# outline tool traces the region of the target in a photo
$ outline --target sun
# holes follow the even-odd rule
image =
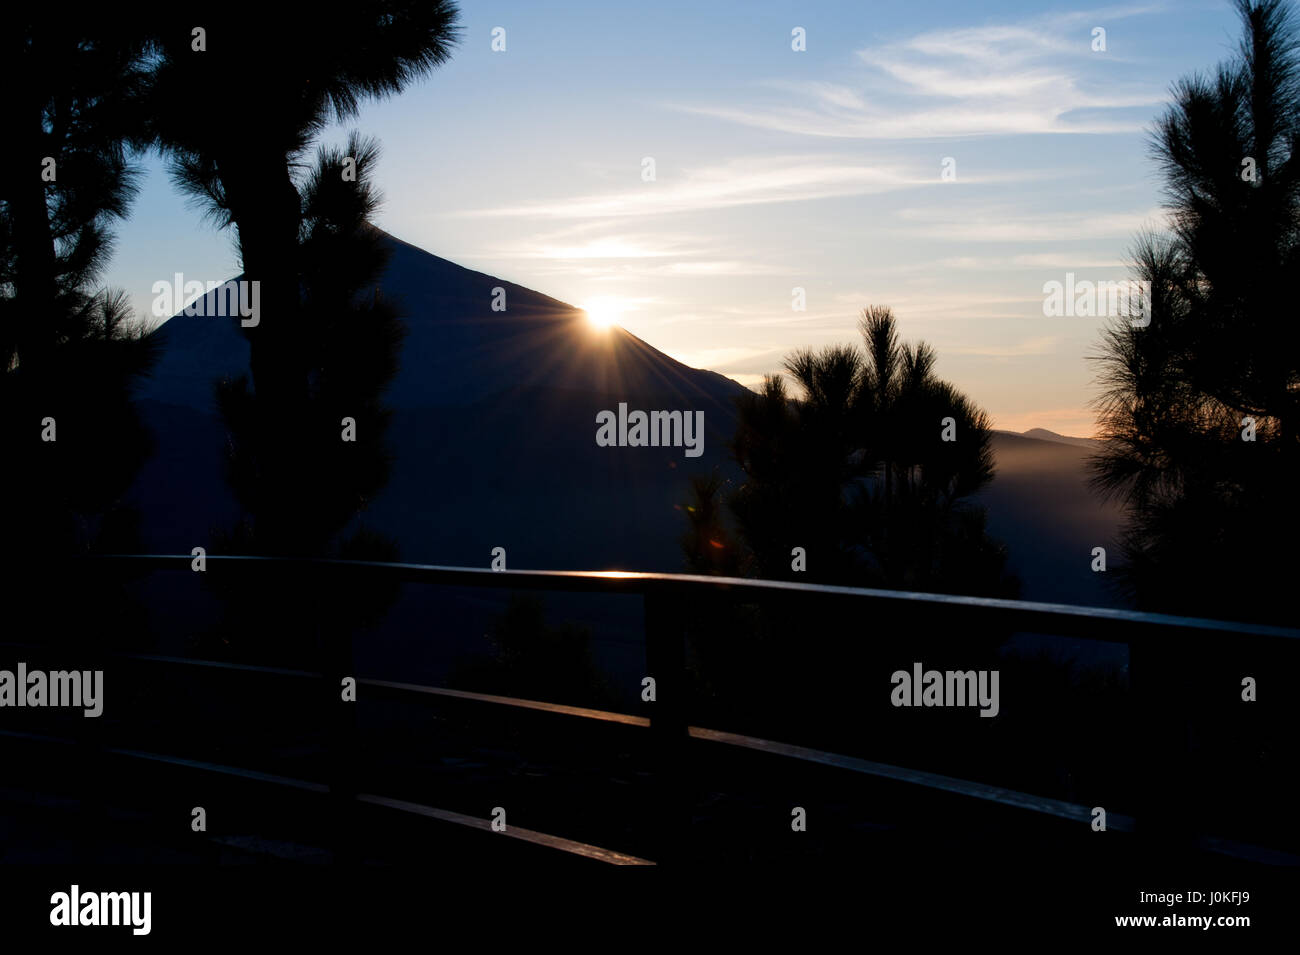
[[[588,300],[584,305],[583,309],[591,325],[596,329],[605,330],[615,325],[623,310],[616,299],[609,297],[599,297]]]

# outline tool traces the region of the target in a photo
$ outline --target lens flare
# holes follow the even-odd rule
[[[614,326],[624,310],[617,299],[606,297],[589,299],[584,305],[583,309],[591,325],[597,329],[603,330]]]

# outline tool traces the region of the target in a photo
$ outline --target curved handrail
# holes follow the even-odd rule
[[[751,578],[647,572],[557,570],[514,570],[339,559],[236,555],[206,555],[208,564],[233,568],[273,565],[348,569],[383,574],[398,580],[444,585],[654,595],[689,594],[704,591],[736,591],[757,597],[816,597],[860,600],[899,607],[931,618],[973,614],[984,620],[1014,625],[1016,629],[1056,634],[1085,636],[1096,640],[1127,643],[1145,635],[1195,632],[1207,635],[1238,635],[1300,641],[1300,628],[1089,606],[958,595],[854,587]],[[189,568],[193,555],[93,555],[87,559],[139,564],[150,569]]]

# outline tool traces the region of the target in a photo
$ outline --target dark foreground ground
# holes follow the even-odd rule
[[[665,864],[862,866],[869,860],[923,858],[991,870],[1008,867],[1047,872],[1102,866],[1119,872],[1144,863],[1181,859],[1234,871],[1264,862],[1296,862],[1284,852],[1248,851],[1245,861],[1199,846],[1144,839],[1121,807],[1112,807],[1109,831],[1095,832],[1088,822],[917,784],[694,738],[681,745],[679,761],[667,763],[647,728],[452,700],[412,702],[373,700],[351,738],[355,772],[350,781],[336,776],[329,743],[309,722],[267,728],[257,740],[176,735],[174,726],[117,726],[106,744],[52,732],[0,733],[0,760],[19,771],[7,774],[0,792],[0,863],[322,863],[533,862],[558,866],[643,861]],[[505,810],[506,833],[492,832],[489,823],[497,806]],[[330,795],[329,781],[363,795],[360,801]],[[206,833],[190,828],[195,806],[206,810]],[[793,808],[806,810],[806,831],[792,830]],[[517,837],[524,831],[556,837],[554,845]]]
[[[410,919],[466,919],[490,935],[501,927],[469,917],[457,899],[499,900],[513,912],[530,900],[556,919],[606,909],[590,893],[608,892],[629,910],[630,925],[720,902],[757,875],[782,905],[731,910],[747,924],[808,925],[791,915],[792,893],[827,891],[853,900],[839,913],[855,925],[909,925],[918,931],[973,931],[987,939],[1018,937],[1024,932],[1157,931],[1115,927],[1116,915],[1246,914],[1252,918],[1249,938],[1270,938],[1285,929],[1300,870],[1125,831],[1132,821],[1117,815],[1105,833],[1082,822],[908,783],[696,739],[685,744],[678,773],[668,776],[648,729],[451,700],[418,704],[372,701],[354,736],[358,800],[335,798],[324,785],[333,765],[321,735],[284,725],[257,740],[190,739],[204,759],[191,763],[153,758],[177,741],[176,727],[115,727],[111,746],[0,734],[0,762],[11,769],[0,786],[0,914],[7,930],[46,931],[50,894],[76,883],[89,890],[152,890],[157,939],[192,939],[219,931],[245,934],[259,924],[295,935],[354,922],[404,924]],[[1217,908],[1139,904],[1139,893],[1189,889],[1252,892],[1251,905]],[[609,862],[654,862],[673,903],[660,903],[636,883],[611,882]],[[506,809],[506,833],[490,830],[494,807]],[[192,809],[206,810],[207,832],[191,830]],[[792,831],[791,811],[806,809],[807,831]]]

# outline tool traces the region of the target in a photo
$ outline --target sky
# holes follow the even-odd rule
[[[1108,6],[1010,0],[935,2],[630,2],[462,2],[462,39],[450,63],[395,98],[366,104],[359,119],[324,133],[324,142],[341,144],[349,128],[379,138],[383,151],[375,181],[386,198],[376,223],[405,241],[468,267],[541,291],[618,324],[676,359],[757,386],[794,348],[858,343],[857,318],[869,304],[891,307],[904,341],[927,340],[938,352],[937,371],[990,413],[997,428],[1093,435],[1094,362],[1103,318],[1044,315],[1045,282],[1124,279],[1136,232],[1165,222],[1149,133],[1179,77],[1210,69],[1235,51],[1240,28],[1228,0],[1187,0]],[[127,290],[141,315],[149,316],[153,283],[182,272],[186,280],[220,281],[239,272],[232,234],[209,226],[172,186],[161,161],[150,157],[131,218],[117,228],[116,256],[104,280]],[[497,27],[504,29],[505,50],[491,49]],[[1095,28],[1104,29],[1105,50],[1096,50]]]

